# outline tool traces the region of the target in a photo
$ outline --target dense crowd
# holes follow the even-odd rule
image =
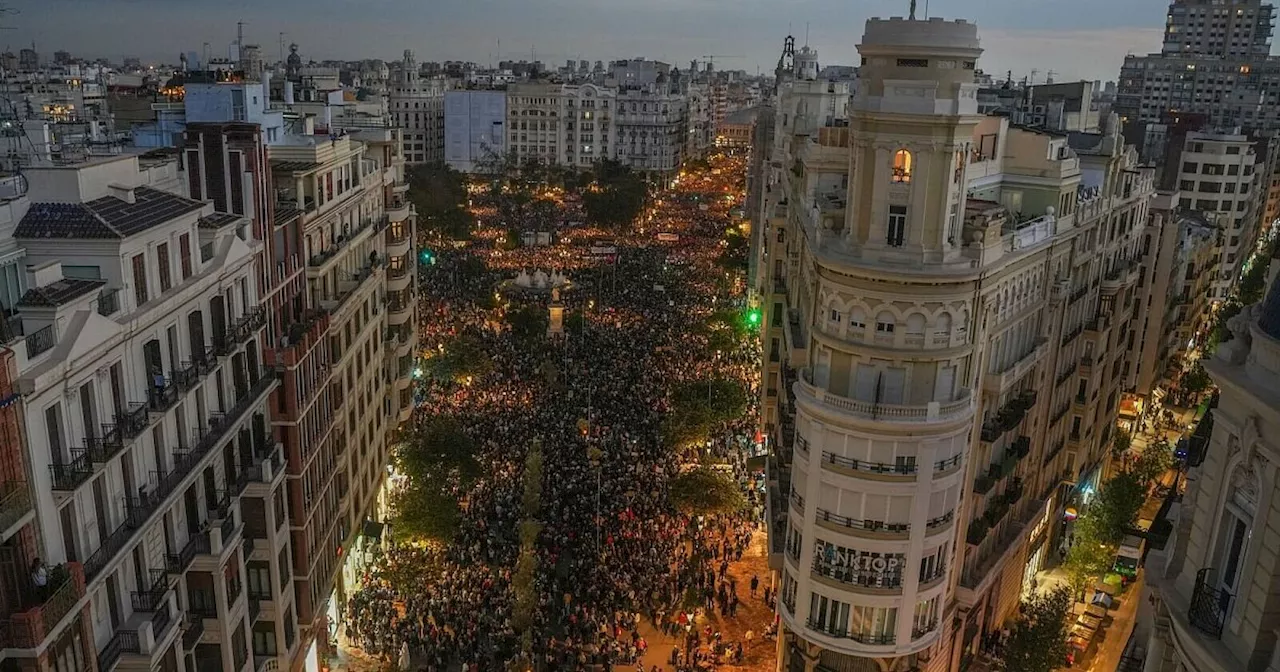
[[[480,245],[444,252],[424,274],[420,332],[425,347],[434,348],[462,334],[479,343],[492,363],[491,372],[467,384],[429,379],[420,385],[418,414],[452,416],[475,442],[485,476],[466,491],[454,493],[466,504],[456,538],[442,550],[396,544],[379,558],[345,608],[341,634],[363,651],[426,670],[503,670],[524,651],[543,670],[712,670],[717,662],[741,660],[744,643],[727,641],[712,627],[694,624],[699,610],[732,618],[743,599],[768,599],[755,584],[741,585],[727,570],[748,546],[764,506],[759,483],[745,461],[754,435],[754,413],[718,429],[708,444],[679,451],[662,443],[660,430],[672,384],[714,374],[738,379],[754,400],[759,346],[749,338],[737,350],[707,359],[691,325],[718,307],[741,304],[741,297],[717,278],[726,274],[714,264],[731,207],[719,197],[711,208],[687,197],[670,199],[654,216],[666,231],[680,232],[680,245],[660,247],[641,236],[620,239],[617,258],[580,263],[585,247],[496,253]],[[563,268],[554,261],[572,258],[574,289],[562,296],[567,313],[580,312],[586,317],[563,338],[521,339],[495,317],[494,294],[511,275],[509,262],[514,257],[534,268]],[[545,460],[538,542],[537,607],[525,641],[512,623],[512,574],[520,548],[521,480],[525,452],[540,441]],[[702,459],[720,463],[742,485],[748,506],[739,513],[701,518],[678,513],[668,499],[668,485],[682,466]],[[649,644],[641,630],[675,636],[685,644],[662,654],[666,665],[645,667],[642,661]],[[510,300],[544,309],[550,296],[516,294]],[[546,361],[555,362],[560,380],[553,385],[546,376]]]

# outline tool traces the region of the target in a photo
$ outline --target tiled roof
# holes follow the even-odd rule
[[[200,228],[218,229],[238,222],[243,218],[239,215],[230,213],[216,212],[201,218],[199,224]]]
[[[147,187],[138,187],[134,190],[135,202],[129,203],[114,196],[106,196],[83,204],[45,203],[34,203],[16,228],[14,234],[15,238],[40,239],[120,239],[143,232],[180,216],[203,209],[204,203]]]
[[[81,297],[106,284],[105,280],[65,278],[45,286],[28,290],[17,303],[17,307],[56,307]]]
[[[282,206],[276,206],[275,213],[275,226],[281,226],[297,219],[303,213],[299,209]]]

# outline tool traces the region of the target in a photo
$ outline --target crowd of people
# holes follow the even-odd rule
[[[548,670],[707,670],[722,662],[742,662],[746,640],[727,641],[714,624],[736,615],[742,601],[770,599],[759,578],[741,582],[728,570],[746,551],[764,511],[761,477],[746,466],[755,433],[754,401],[743,418],[717,427],[708,442],[697,446],[664,446],[661,429],[672,385],[715,375],[740,381],[749,399],[756,399],[758,343],[746,337],[735,350],[707,358],[704,338],[691,326],[720,306],[742,306],[741,283],[723,283],[726,271],[715,264],[732,206],[720,190],[735,179],[732,159],[724,159],[724,178],[697,181],[652,213],[665,231],[679,232],[679,245],[661,245],[638,233],[617,238],[618,256],[583,263],[589,236],[577,236],[576,244],[498,253],[483,243],[441,253],[438,262],[424,271],[420,333],[425,349],[437,349],[463,335],[481,345],[492,367],[476,381],[424,380],[418,390],[418,415],[450,415],[475,443],[484,475],[456,496],[465,503],[455,539],[439,548],[410,543],[394,544],[378,558],[344,608],[341,636],[365,652],[418,670],[507,670],[519,659],[529,668]],[[503,283],[512,277],[510,259],[546,270],[571,257],[573,289],[560,297],[569,313],[584,316],[562,336],[523,338],[501,322],[500,311],[522,303],[546,310],[548,294],[513,292],[494,302]],[[521,481],[525,452],[538,442],[544,457],[532,623],[522,631],[515,626],[513,572],[520,549]],[[668,487],[680,470],[698,462],[716,462],[742,486],[747,507],[733,513],[702,517],[680,512],[670,503]],[[658,633],[682,643],[653,656],[645,633]],[[714,185],[716,199],[689,197]],[[556,381],[547,379],[548,360],[557,368]]]

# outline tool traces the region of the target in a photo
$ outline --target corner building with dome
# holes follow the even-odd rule
[[[1134,374],[1132,339],[1143,297],[1138,263],[1154,177],[1122,139],[1114,116],[1097,128],[1062,133],[1014,126],[1004,117],[979,115],[975,71],[982,52],[977,26],[965,20],[893,18],[866,21],[856,95],[842,82],[822,80],[816,51],[786,42],[772,104],[772,143],[762,147],[759,271],[754,289],[763,308],[762,433],[766,435],[770,556],[780,621],[777,670],[789,672],[948,672],[983,658],[982,641],[1004,627],[1034,577],[1058,547],[1064,509],[1081,501],[1106,473],[1121,392]]]

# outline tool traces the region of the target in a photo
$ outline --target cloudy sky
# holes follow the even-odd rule
[[[591,60],[643,56],[687,66],[689,59],[720,53],[719,68],[771,71],[788,28],[803,45],[808,24],[808,41],[824,64],[856,64],[856,46],[866,17],[905,15],[909,0],[3,0],[15,12],[2,17],[8,28],[0,36],[13,51],[34,41],[43,54],[62,48],[83,56],[176,61],[177,54],[210,43],[215,54],[225,54],[240,19],[246,22],[247,42],[262,44],[269,58],[278,57],[281,30],[307,59],[398,58],[404,48],[414,49],[420,60],[472,60],[482,63],[503,58],[528,58],[534,51],[543,62],[558,64],[571,57]],[[978,66],[998,75],[1012,69],[1016,77],[1055,70],[1059,79],[1116,79],[1124,54],[1158,51],[1168,0],[918,0],[920,15],[928,2],[931,15],[968,18],[979,23],[985,53]]]

